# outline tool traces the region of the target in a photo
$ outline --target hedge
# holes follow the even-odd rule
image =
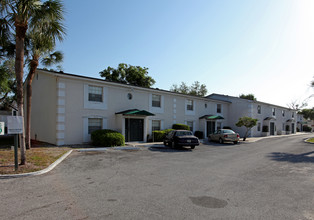
[[[153,142],[162,142],[167,134],[174,129],[166,129],[164,130],[153,131]]]
[[[172,129],[179,130],[190,130],[190,127],[188,125],[182,124],[173,124],[172,127]]]
[[[116,131],[108,129],[104,129],[100,130],[97,130],[93,132],[92,132],[91,136],[92,144],[95,146],[109,147],[116,146],[123,146],[125,145],[125,141],[124,136],[120,133]]]
[[[312,130],[312,128],[306,125],[303,125],[303,131],[306,132],[311,132]]]

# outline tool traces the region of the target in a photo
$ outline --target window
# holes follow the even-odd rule
[[[274,117],[276,113],[276,109],[274,108],[272,108],[272,114]]]
[[[207,108],[207,103],[205,103],[205,108]]]
[[[257,109],[258,114],[261,114],[261,106],[259,105],[258,104]]]
[[[161,130],[161,121],[159,120],[152,120],[152,131],[159,130]]]
[[[103,100],[102,93],[103,95],[103,88],[101,87],[93,86],[89,86],[88,89],[88,101],[98,102],[102,102]]]
[[[162,96],[153,94],[152,97],[152,106],[155,107],[161,107],[161,97]]]
[[[189,126],[191,131],[194,131],[193,125],[193,121],[187,121],[187,125]]]
[[[221,113],[221,104],[217,104],[217,113]]]
[[[100,118],[89,118],[88,121],[88,134],[91,134],[93,131],[102,129],[102,119]]]
[[[282,115],[284,118],[285,114],[285,110],[282,110]]]
[[[294,118],[294,112],[292,112],[292,118]]]
[[[187,102],[187,110],[192,111],[193,111],[194,107],[193,109],[193,100],[189,100],[185,101]]]
[[[259,123],[258,122],[257,131],[261,131],[261,123]]]

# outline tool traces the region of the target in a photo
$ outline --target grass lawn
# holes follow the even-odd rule
[[[12,174],[25,173],[37,171],[41,170],[47,167],[54,162],[64,154],[70,150],[70,148],[52,147],[40,147],[34,148],[26,151],[26,165],[19,166],[19,168],[16,172],[14,169],[14,150],[8,149],[0,149],[0,174]],[[20,164],[20,149],[18,149],[19,159]]]
[[[314,143],[314,138],[311,138],[306,141],[309,142]]]

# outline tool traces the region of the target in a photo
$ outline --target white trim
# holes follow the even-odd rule
[[[57,87],[59,89],[65,89],[65,83],[63,82],[58,82]]]
[[[59,98],[58,99],[58,105],[60,106],[64,106],[65,104],[65,99]]]
[[[58,91],[58,96],[61,97],[65,97],[65,91],[59,90]]]
[[[65,137],[65,136],[64,132],[57,132],[56,135],[57,139],[64,139]]]
[[[57,126],[57,131],[64,131],[65,129],[65,125],[63,124],[57,124],[56,128]]]
[[[63,107],[58,107],[57,110],[57,114],[65,114],[65,108]]]
[[[57,118],[57,122],[65,122],[65,116],[61,115],[58,115]]]

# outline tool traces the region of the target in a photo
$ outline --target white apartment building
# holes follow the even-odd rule
[[[218,94],[212,94],[206,97],[216,100],[226,101],[230,102],[229,109],[227,117],[231,128],[242,136],[244,135],[246,130],[244,126],[240,128],[235,126],[236,123],[240,117],[247,116],[253,118],[258,119],[258,123],[257,126],[253,127],[251,131],[250,136],[256,136],[254,137],[273,135],[279,135],[286,134],[295,133],[298,121],[297,115],[297,111],[284,107],[262,102],[244,99],[237,97],[230,96]]]
[[[99,129],[111,129],[119,131],[124,135],[127,142],[134,141],[146,141],[153,130],[160,130],[170,128],[176,123],[186,124],[190,126],[193,131],[198,130],[204,132],[205,136],[219,128],[229,125],[228,117],[231,102],[222,100],[216,100],[209,98],[192,96],[156,89],[139,87],[126,84],[111,82],[101,79],[93,78],[70,74],[54,72],[43,70],[38,70],[32,83],[33,92],[32,99],[31,126],[31,138],[37,140],[59,145],[72,144],[78,144],[90,142],[90,135],[92,131]]]

